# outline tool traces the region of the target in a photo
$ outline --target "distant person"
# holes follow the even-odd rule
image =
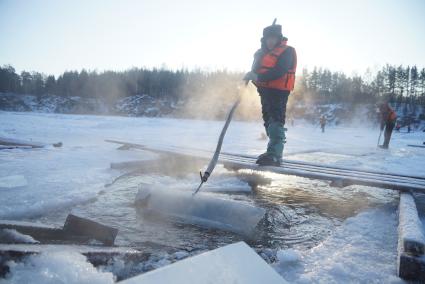
[[[407,130],[409,134],[411,132],[411,128],[412,118],[410,117],[408,117],[407,122]]]
[[[260,165],[269,165],[280,166],[285,140],[285,127],[284,129],[287,102],[289,94],[294,88],[296,67],[297,63],[296,50],[292,47],[287,45],[287,38],[282,36],[282,29],[281,25],[275,25],[276,19],[272,25],[263,29],[263,36],[261,39],[261,47],[254,55],[254,60],[251,71],[245,75],[244,80],[247,82],[251,80],[257,88],[257,90],[261,98],[262,111],[262,115],[266,132],[269,139],[267,151],[259,156],[256,163]]]
[[[325,116],[323,114],[322,117],[320,119],[320,124],[322,132],[323,133],[325,132],[325,128],[326,124],[327,121]]]
[[[391,136],[393,129],[394,129],[397,118],[397,116],[394,110],[390,107],[388,103],[383,103],[379,106],[380,118],[380,122],[381,120],[380,127],[381,131],[385,129],[384,138],[384,144],[379,146],[384,149],[388,149]]]

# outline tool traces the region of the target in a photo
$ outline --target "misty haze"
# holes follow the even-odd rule
[[[0,0],[0,283],[372,283],[425,283],[425,3],[419,0],[301,1],[177,1],[162,0],[24,1]]]

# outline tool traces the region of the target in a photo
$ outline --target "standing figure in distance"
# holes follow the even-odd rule
[[[380,104],[379,108],[380,116],[380,127],[381,131],[383,131],[385,127],[384,137],[384,141],[383,145],[378,146],[384,149],[388,149],[393,129],[394,129],[397,118],[397,116],[395,112],[390,106],[388,102],[387,102]]]
[[[325,132],[325,128],[326,124],[327,121],[325,116],[323,114],[320,119],[320,124],[322,132],[323,133]]]

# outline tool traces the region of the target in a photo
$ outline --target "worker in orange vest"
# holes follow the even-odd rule
[[[325,132],[325,128],[326,124],[327,121],[325,116],[323,114],[320,119],[320,124],[322,132],[323,133]]]
[[[382,132],[385,128],[383,145],[378,146],[384,149],[388,149],[391,136],[393,129],[394,129],[397,118],[396,112],[393,110],[387,102],[380,104],[379,108],[380,114],[380,128]]]
[[[254,60],[251,71],[246,74],[244,78],[246,82],[252,81],[256,87],[261,99],[262,111],[262,115],[266,132],[269,139],[266,152],[259,156],[256,163],[260,165],[280,166],[285,140],[285,127],[284,129],[287,102],[290,92],[294,89],[297,58],[295,49],[287,44],[287,38],[282,35],[282,26],[275,24],[276,18],[272,25],[263,29],[263,36],[261,39],[261,47],[254,55]]]

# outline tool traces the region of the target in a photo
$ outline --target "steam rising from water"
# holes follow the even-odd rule
[[[252,120],[257,120],[261,118],[260,99],[255,87],[250,83],[247,87],[241,79],[239,74],[230,75],[226,74],[215,73],[205,84],[200,87],[198,86],[187,85],[183,88],[182,97],[185,102],[184,108],[177,113],[179,116],[191,117],[199,119],[223,119],[227,114],[232,105],[240,95],[242,99],[235,114],[235,119]]]

